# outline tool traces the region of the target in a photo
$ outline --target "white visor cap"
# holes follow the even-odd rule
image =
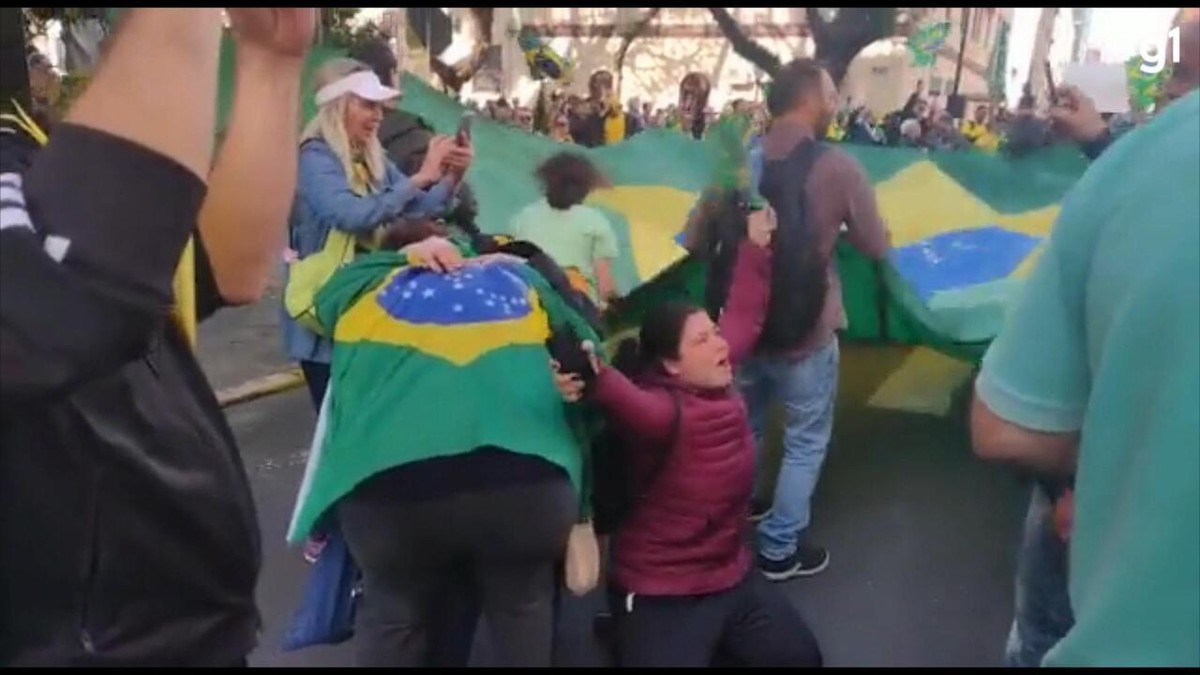
[[[399,90],[384,86],[373,71],[359,71],[331,83],[318,90],[315,96],[315,102],[317,106],[323,106],[348,94],[353,94],[368,101],[381,102],[398,98],[402,95]]]

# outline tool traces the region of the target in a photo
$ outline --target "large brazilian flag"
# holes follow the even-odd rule
[[[1001,326],[1005,307],[1038,256],[1063,196],[1085,170],[1085,160],[1075,147],[1055,147],[1022,159],[975,151],[929,152],[839,144],[860,162],[874,186],[881,213],[892,231],[894,250],[886,263],[876,265],[842,243],[837,253],[852,338],[926,345],[967,358],[977,358]],[[588,155],[606,172],[615,187],[593,194],[591,203],[607,213],[616,230],[622,254],[617,266],[618,285],[634,297],[628,308],[636,315],[662,296],[684,292],[698,298],[700,272],[682,259],[687,254],[679,244],[680,232],[702,189],[718,179],[724,154],[719,140],[698,141],[666,130],[649,130],[614,146],[596,149],[570,148]],[[512,215],[540,196],[533,172],[538,163],[564,146],[510,127],[483,122],[473,127],[477,161],[467,176],[480,202],[480,224],[486,232],[505,233]],[[404,107],[430,121],[441,133],[453,132],[463,109],[413,77],[405,82]]]
[[[936,152],[839,144],[861,163],[875,188],[880,208],[892,231],[894,250],[885,264],[870,262],[842,243],[837,251],[851,338],[929,346],[952,355],[975,360],[1000,328],[1005,309],[1038,255],[1064,195],[1085,169],[1085,160],[1073,146],[1056,147],[1016,159],[975,150]],[[590,202],[607,214],[616,230],[622,255],[615,268],[619,287],[632,296],[623,316],[611,317],[617,326],[635,323],[639,314],[663,297],[684,293],[698,297],[703,274],[697,265],[686,262],[677,238],[701,191],[718,179],[727,154],[719,141],[699,141],[666,130],[649,130],[614,146],[592,149],[562,145],[518,129],[481,120],[472,128],[477,159],[467,177],[480,203],[479,225],[487,233],[505,234],[512,215],[541,196],[533,170],[542,160],[565,148],[585,154],[607,173],[614,187],[594,193]],[[404,78],[402,107],[425,118],[441,133],[454,133],[465,108],[412,76]],[[232,48],[227,45],[222,68],[222,110],[227,109],[232,82]],[[313,67],[337,51],[318,48],[309,59]],[[312,113],[310,96],[305,96],[306,113]]]

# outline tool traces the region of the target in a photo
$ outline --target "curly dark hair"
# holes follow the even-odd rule
[[[548,203],[554,209],[565,210],[582,203],[594,189],[607,185],[607,179],[587,158],[575,152],[561,152],[551,157],[541,164],[536,171],[536,175],[541,182]]]

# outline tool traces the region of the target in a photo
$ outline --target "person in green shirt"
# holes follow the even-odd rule
[[[1144,127],[1121,139],[1092,166],[1067,198],[1036,270],[985,358],[977,383],[971,421],[973,444],[980,457],[1017,463],[1045,474],[1076,475],[1075,512],[1070,542],[1070,595],[1076,623],[1042,663],[1057,666],[1200,666],[1200,347],[1200,93],[1191,92]]]
[[[530,242],[547,254],[568,273],[579,290],[587,294],[592,301],[602,308],[617,294],[612,266],[619,255],[616,236],[611,224],[602,212],[583,203],[591,192],[608,182],[585,157],[573,152],[561,152],[546,160],[537,170],[537,176],[543,185],[545,198],[531,204],[516,214],[510,224],[509,233],[516,239]]]

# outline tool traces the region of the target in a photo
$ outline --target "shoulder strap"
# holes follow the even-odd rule
[[[10,100],[14,113],[0,115],[0,117],[3,121],[11,123],[25,133],[40,145],[45,145],[48,141],[48,137],[44,130],[35,122],[15,100]]]

